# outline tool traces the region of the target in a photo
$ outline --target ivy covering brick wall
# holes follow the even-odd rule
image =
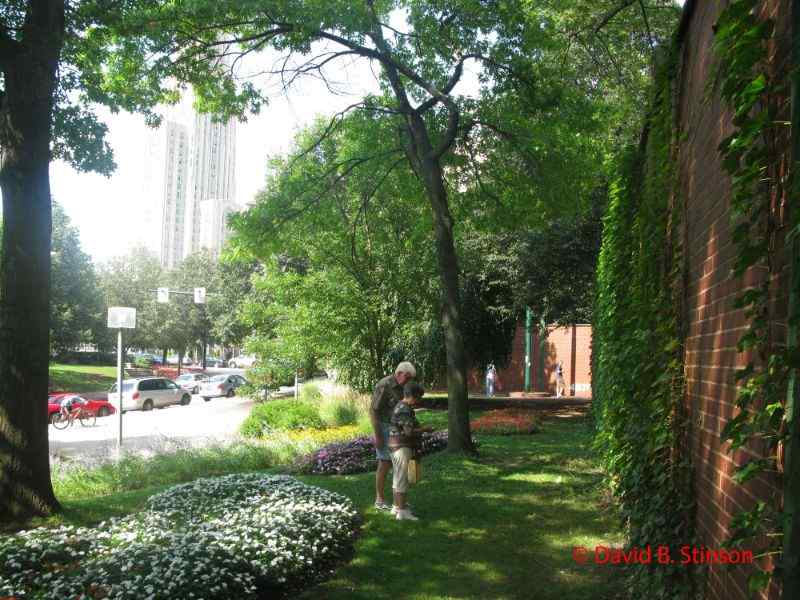
[[[671,103],[673,74],[677,61],[677,44],[662,58],[655,81],[652,110],[639,148],[632,148],[622,160],[604,222],[602,247],[598,265],[598,291],[594,334],[593,397],[598,431],[597,444],[603,456],[611,487],[618,500],[622,518],[629,528],[629,544],[634,547],[669,545],[675,557],[681,545],[692,543],[693,504],[690,467],[682,449],[684,440],[682,339],[680,322],[682,257],[677,216],[669,210],[675,201],[673,151],[676,141]],[[690,572],[685,566],[637,565],[630,570],[632,597],[663,598],[683,598],[693,593]]]
[[[631,571],[633,597],[738,599],[779,597],[781,575],[781,462],[775,456],[786,437],[782,414],[789,370],[797,367],[797,355],[787,350],[787,260],[788,102],[786,91],[790,32],[788,0],[735,0],[724,4],[689,1],[675,43],[665,52],[655,75],[652,103],[640,145],[622,158],[604,224],[594,328],[593,387],[598,445],[633,546],[695,544],[718,548],[730,543],[756,552],[756,563],[732,569],[708,564],[691,571],[643,565]]]

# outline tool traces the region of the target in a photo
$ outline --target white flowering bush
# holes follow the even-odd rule
[[[178,485],[150,498],[144,512],[106,521],[94,528],[65,526],[55,529],[39,528],[0,538],[0,597],[55,600],[72,599],[254,599],[286,596],[330,576],[334,568],[351,553],[360,518],[351,502],[343,496],[301,483],[292,477],[251,474],[236,474]]]

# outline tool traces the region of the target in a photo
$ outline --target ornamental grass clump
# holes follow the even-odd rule
[[[305,457],[298,467],[300,471],[313,474],[351,474],[365,472],[375,469],[376,464],[374,440],[372,436],[362,436],[351,440],[327,445]],[[432,433],[422,433],[421,455],[425,455],[445,449],[447,445],[448,434],[445,430]]]
[[[177,486],[150,498],[144,511],[102,523],[95,528],[65,526],[55,529],[38,528],[0,539],[0,596],[23,599],[62,600],[66,598],[149,599],[203,598],[207,600],[275,598],[292,597],[301,589],[328,578],[338,564],[351,555],[360,517],[351,502],[343,496],[302,483],[291,477],[243,474],[195,481]]]
[[[326,397],[320,404],[320,416],[327,426],[332,427],[338,427],[351,425],[355,425],[361,416],[359,406],[352,398],[345,396],[334,396],[332,397]]]
[[[539,420],[533,411],[529,411],[517,409],[491,410],[470,423],[472,432],[477,434],[498,435],[531,434],[539,431]]]

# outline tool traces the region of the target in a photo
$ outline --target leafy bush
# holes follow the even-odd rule
[[[333,568],[350,554],[359,522],[356,510],[346,497],[301,483],[292,477],[249,474],[199,480],[174,487],[149,499],[145,511],[101,523],[96,529],[65,526],[55,529],[38,528],[0,539],[0,596],[60,600],[64,598],[163,599],[196,597],[210,600],[234,598],[248,599],[295,596],[298,590],[331,576]]]
[[[363,436],[344,442],[330,444],[305,457],[299,465],[299,471],[314,474],[349,474],[365,472],[375,469],[376,465],[374,440],[372,436]],[[422,433],[422,440],[421,455],[425,455],[442,450],[446,447],[448,436],[446,430],[433,433]]]
[[[531,434],[539,431],[539,426],[538,419],[533,411],[529,411],[517,409],[505,409],[501,410],[493,410],[488,412],[471,422],[472,433],[498,435],[523,434]]]
[[[148,368],[153,366],[154,362],[153,357],[145,356],[136,356],[133,363],[135,367],[144,368]]]
[[[245,419],[240,428],[242,435],[250,437],[262,437],[266,432],[298,429],[321,428],[323,424],[318,408],[313,404],[292,399],[281,399],[254,405],[249,416]]]
[[[267,359],[259,361],[256,365],[247,370],[247,378],[253,385],[260,389],[277,389],[281,386],[289,386],[294,384],[295,369],[288,365],[278,361]]]
[[[112,366],[116,364],[116,354],[112,352],[101,352],[97,351],[89,352],[68,350],[60,352],[53,357],[55,362],[66,364],[97,365]]]
[[[299,395],[299,400],[311,403],[318,403],[322,400],[323,396],[318,386],[310,383],[308,384],[304,384],[300,386]]]

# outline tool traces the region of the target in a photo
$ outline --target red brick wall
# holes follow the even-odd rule
[[[764,270],[753,270],[740,281],[730,276],[736,251],[731,240],[730,181],[722,169],[717,148],[721,140],[731,132],[731,115],[719,99],[718,88],[709,96],[706,90],[714,75],[715,64],[711,49],[714,23],[725,2],[689,2],[690,17],[686,19],[682,50],[682,67],[678,83],[679,124],[684,136],[678,152],[680,193],[684,203],[683,228],[686,259],[686,321],[685,372],[687,384],[687,407],[690,418],[689,445],[695,469],[694,488],[697,504],[696,524],[697,542],[711,548],[719,548],[728,536],[732,516],[739,511],[751,508],[756,501],[768,499],[777,482],[764,477],[744,487],[734,483],[731,478],[735,465],[761,454],[762,449],[756,445],[731,455],[726,444],[720,442],[720,433],[726,422],[737,413],[734,404],[736,395],[735,370],[745,365],[751,357],[737,352],[736,344],[748,324],[743,310],[734,308],[734,300],[742,290],[763,280]],[[747,591],[747,569],[710,567],[703,598],[732,600],[749,598]],[[763,9],[778,21],[779,42],[772,55],[775,70],[782,72],[787,68],[790,0],[767,0]],[[777,338],[785,335],[787,285],[781,268],[773,281],[775,300],[771,309]],[[776,213],[779,223],[782,216],[781,204],[776,202]],[[777,597],[777,590],[773,588],[761,597]]]
[[[533,391],[545,391],[555,395],[555,366],[558,361],[563,361],[564,376],[567,387],[567,395],[591,396],[590,358],[591,354],[591,326],[583,324],[563,327],[549,326],[545,344],[544,362],[541,366],[540,342],[537,334],[532,335],[532,349],[531,382]],[[525,358],[525,331],[524,324],[519,324],[515,332],[509,364],[504,368],[498,370],[496,393],[506,394],[512,391],[520,391],[524,390]],[[484,390],[484,380],[485,372],[474,369],[470,372],[468,383],[471,392],[481,394]]]

